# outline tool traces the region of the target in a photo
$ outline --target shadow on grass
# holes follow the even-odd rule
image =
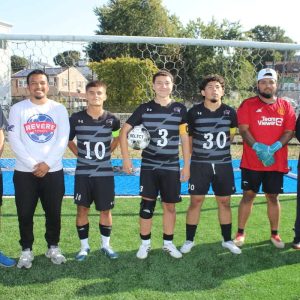
[[[220,243],[202,244],[195,246],[191,253],[187,254],[181,259],[174,259],[160,249],[153,249],[146,260],[139,260],[135,257],[136,251],[121,252],[118,260],[111,261],[98,251],[92,251],[86,261],[78,262],[74,260],[75,253],[67,254],[68,262],[64,265],[53,265],[48,259],[41,255],[36,257],[31,270],[7,269],[0,269],[1,278],[0,282],[5,286],[11,287],[35,284],[47,284],[59,280],[70,278],[78,279],[75,292],[78,297],[90,297],[100,295],[112,295],[116,293],[131,292],[139,289],[163,292],[193,291],[208,290],[220,286],[224,281],[260,271],[274,269],[284,266],[298,264],[300,260],[300,251],[295,251],[288,248],[280,250],[273,247],[268,240],[258,243],[248,244],[244,247],[242,255],[234,255],[221,247]]]

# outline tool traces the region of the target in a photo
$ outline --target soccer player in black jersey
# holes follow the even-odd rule
[[[231,225],[232,227],[230,202],[231,194],[235,193],[234,177],[230,151],[230,145],[235,133],[237,125],[237,118],[235,110],[222,102],[222,97],[224,94],[224,79],[218,75],[210,75],[205,77],[201,84],[200,89],[201,93],[204,98],[203,102],[192,107],[188,113],[188,122],[190,139],[190,143],[192,151],[191,164],[191,174],[189,182],[189,192],[191,196],[190,205],[187,212],[186,221],[186,241],[180,250],[183,253],[189,253],[194,245],[194,238],[199,220],[201,207],[211,184],[218,204],[218,215],[223,239],[222,246],[228,249],[235,254],[240,254],[241,250],[234,244],[231,238]]]
[[[189,142],[187,131],[186,109],[183,104],[173,101],[170,96],[173,88],[173,76],[168,71],[162,70],[153,75],[153,87],[155,94],[155,98],[148,102],[140,105],[126,122],[122,128],[120,136],[120,142],[123,159],[123,168],[125,172],[129,174],[132,170],[132,164],[129,157],[128,148],[127,136],[129,132],[134,126],[142,124],[149,131],[151,139],[149,145],[142,151],[142,158],[140,182],[140,194],[142,198],[140,205],[140,235],[142,243],[137,253],[138,259],[146,259],[151,248],[150,241],[151,235],[152,219],[157,197],[159,192],[163,208],[163,249],[175,258],[179,258],[183,256],[177,249],[173,243],[174,230],[176,218],[175,202],[176,203],[181,201],[180,192],[180,181],[186,181],[189,177],[189,161],[190,157]],[[179,161],[179,137],[181,138],[184,163],[183,169],[180,174]]]
[[[88,216],[91,204],[94,202],[97,210],[100,211],[100,219],[99,226],[101,237],[101,251],[111,259],[116,259],[119,255],[110,247],[110,237],[112,226],[112,219],[111,210],[114,206],[114,177],[111,162],[111,152],[117,147],[119,138],[120,122],[118,118],[103,108],[103,104],[107,97],[106,90],[106,84],[100,81],[92,81],[87,84],[86,89],[86,98],[88,102],[87,109],[73,114],[70,118],[70,134],[68,146],[77,157],[77,162],[75,176],[75,180],[74,201],[77,206],[76,226],[81,245],[81,249],[76,256],[77,261],[83,261],[87,256],[90,250],[88,238],[89,236],[89,221]],[[73,141],[76,136],[77,144]]]

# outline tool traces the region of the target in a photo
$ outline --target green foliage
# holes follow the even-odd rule
[[[108,93],[108,99],[105,105],[108,110],[115,111],[129,112],[131,111],[144,101],[153,97],[152,86],[152,76],[158,69],[151,60],[147,59],[143,60],[136,58],[121,57],[114,59],[107,59],[97,63],[90,63],[89,66],[97,75],[98,79],[103,80],[108,86],[107,95]]]
[[[116,35],[139,36],[153,36],[168,37],[177,36],[180,29],[181,24],[179,20],[176,16],[170,16],[168,12],[164,7],[161,0],[149,0],[145,1],[135,0],[110,0],[107,5],[104,5],[95,9],[95,13],[99,21],[98,29],[96,32],[97,35]],[[145,45],[139,45],[140,51],[135,44],[109,44],[91,43],[86,50],[92,61],[99,61],[108,58],[114,58],[122,56],[141,57],[148,58],[142,55],[142,51],[145,47]]]
[[[290,43],[294,43],[294,41],[290,38],[285,35],[285,31],[279,27],[275,26],[262,25],[258,25],[250,30],[246,34],[248,38],[254,41],[265,42]],[[257,71],[265,67],[267,62],[273,63],[286,60],[290,60],[295,55],[295,51],[284,51],[257,49],[252,49],[248,58],[251,63],[255,64]]]
[[[68,50],[66,51],[65,51],[56,55],[53,59],[55,65],[58,65],[62,67],[68,67],[77,66],[79,59],[80,61],[81,55],[79,51],[72,50]]]
[[[26,58],[15,55],[12,55],[11,58],[11,63],[12,73],[15,73],[28,67],[28,60]]]

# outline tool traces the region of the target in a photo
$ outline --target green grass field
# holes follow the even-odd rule
[[[191,252],[178,261],[162,251],[161,207],[157,204],[152,235],[152,251],[145,261],[138,260],[135,256],[139,244],[138,221],[139,199],[117,199],[113,213],[114,221],[112,239],[112,246],[121,254],[117,261],[110,261],[99,252],[98,214],[92,208],[90,220],[90,243],[92,250],[87,260],[83,262],[74,261],[74,256],[80,247],[75,227],[75,207],[70,199],[65,199],[63,204],[61,246],[68,260],[65,265],[53,265],[44,255],[46,244],[44,240],[44,218],[42,210],[39,206],[35,218],[35,240],[34,249],[35,259],[31,270],[8,269],[0,268],[0,299],[169,299],[300,299],[300,251],[293,250],[290,243],[293,237],[293,224],[295,216],[295,196],[284,196],[282,200],[281,236],[287,243],[286,248],[281,250],[274,248],[269,241],[269,226],[266,214],[266,206],[262,197],[257,200],[246,230],[247,239],[241,255],[235,256],[222,248],[215,200],[209,197],[204,205],[196,240],[197,244]],[[16,210],[12,199],[5,199],[2,209],[2,223],[0,249],[11,256],[17,258],[20,251]],[[177,220],[174,243],[178,246],[185,241],[185,214],[189,200],[185,198],[177,207]],[[238,198],[233,198],[232,203],[234,232],[236,230]]]

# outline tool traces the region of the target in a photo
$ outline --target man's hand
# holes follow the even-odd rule
[[[132,174],[133,170],[133,168],[131,160],[129,158],[127,159],[123,159],[123,171],[127,174]]]
[[[45,162],[42,162],[38,163],[38,164],[34,166],[33,174],[36,176],[41,178],[45,176],[48,172],[50,168]]]
[[[184,166],[181,171],[180,181],[183,182],[187,182],[185,181],[189,180],[190,176],[190,169],[189,164],[188,166]]]

